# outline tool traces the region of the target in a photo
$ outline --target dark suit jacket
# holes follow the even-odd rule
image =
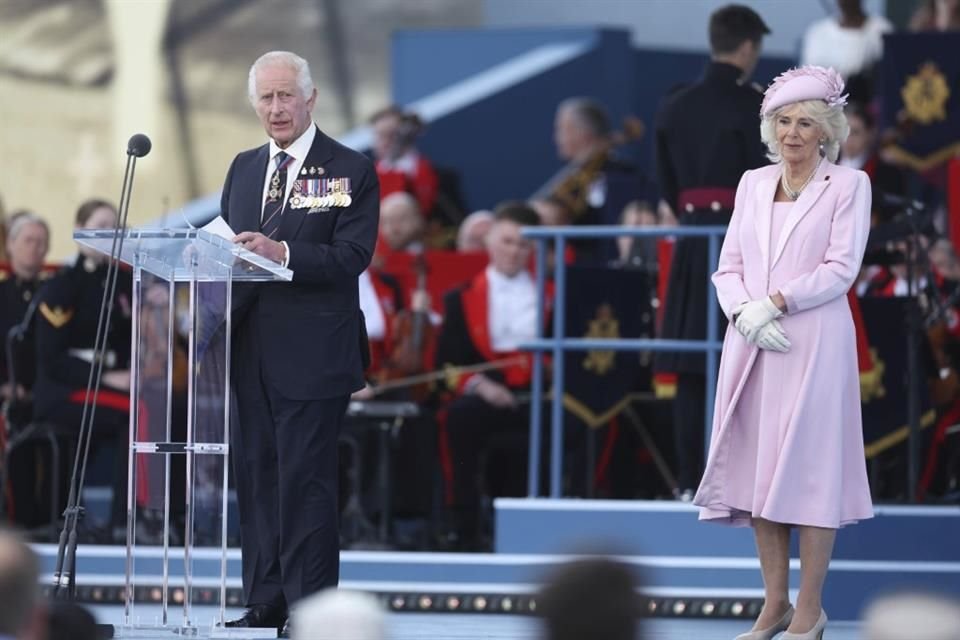
[[[656,118],[655,133],[657,175],[661,192],[678,217],[682,217],[677,201],[680,191],[696,188],[736,188],[744,171],[768,164],[759,129],[762,92],[753,85],[737,83],[741,70],[729,64],[710,62],[701,81],[676,91],[665,99]]]
[[[376,241],[379,215],[379,185],[373,166],[366,157],[338,143],[318,130],[303,167],[323,168],[325,178],[351,178],[351,205],[313,213],[287,205],[276,239],[286,241],[290,249],[289,267],[294,273],[293,282],[235,285],[234,338],[255,327],[267,381],[285,396],[299,401],[346,395],[364,386],[363,362],[367,348],[366,334],[358,302],[358,276],[370,263]],[[238,154],[227,173],[221,201],[222,215],[236,232],[259,231],[262,205],[262,191],[269,158],[269,144]],[[235,350],[235,357],[245,357]]]

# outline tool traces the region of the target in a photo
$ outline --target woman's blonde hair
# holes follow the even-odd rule
[[[822,144],[822,154],[831,162],[835,162],[839,154],[840,147],[849,135],[849,125],[842,106],[831,106],[821,100],[807,100],[785,105],[774,110],[761,118],[760,131],[761,139],[768,149],[767,158],[776,163],[781,161],[780,145],[776,137],[776,120],[783,111],[795,105],[800,106],[802,112],[819,126],[826,141]]]

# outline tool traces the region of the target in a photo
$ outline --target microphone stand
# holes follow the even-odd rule
[[[922,204],[908,201],[904,206],[903,214],[910,225],[906,263],[907,291],[907,316],[906,320],[907,338],[907,420],[909,431],[907,453],[907,502],[916,501],[919,470],[920,444],[920,395],[919,334],[923,327],[919,312],[919,304],[916,278],[918,270],[920,225],[919,216],[923,208]]]
[[[56,567],[54,572],[53,597],[59,599],[73,600],[76,595],[76,563],[77,527],[86,512],[80,503],[88,459],[98,396],[115,296],[117,279],[124,238],[122,231],[126,226],[136,162],[136,158],[144,156],[149,152],[151,144],[148,138],[141,134],[135,134],[128,143],[127,159],[121,191],[117,220],[113,233],[104,293],[101,302],[94,348],[94,359],[89,373],[67,503],[64,513],[64,524],[60,535]]]

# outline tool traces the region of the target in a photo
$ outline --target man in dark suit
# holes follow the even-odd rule
[[[664,198],[676,214],[681,225],[727,225],[732,211],[736,187],[744,171],[767,164],[759,134],[760,90],[747,82],[758,61],[763,35],[770,32],[760,16],[749,7],[729,4],[711,14],[709,32],[712,59],[701,80],[668,96],[657,117],[655,127],[658,183]],[[661,353],[656,360],[657,371],[677,374],[677,390],[674,405],[674,423],[679,497],[690,500],[702,473],[705,414],[705,359],[703,353],[682,353]],[[670,268],[661,338],[703,340],[706,336],[707,275],[717,266],[708,264],[707,238],[685,238],[677,241]],[[721,340],[725,326],[723,313],[718,313],[721,326],[716,338]]]
[[[223,216],[238,234],[234,240],[255,253],[291,268],[294,282],[235,287],[232,379],[239,414],[231,432],[242,539],[243,583],[247,612],[227,626],[285,628],[289,606],[307,595],[339,583],[339,541],[337,500],[337,441],[350,394],[364,386],[363,372],[367,341],[358,299],[358,277],[370,263],[377,235],[379,186],[370,160],[330,139],[314,125],[310,116],[317,94],[306,61],[290,52],[267,52],[251,68],[249,97],[271,141],[235,157],[225,180],[221,204]]]

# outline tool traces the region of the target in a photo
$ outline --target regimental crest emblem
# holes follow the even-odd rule
[[[589,321],[588,329],[585,338],[602,338],[611,339],[620,337],[620,324],[611,305],[606,302],[598,306],[594,319]],[[583,362],[583,367],[587,370],[592,371],[598,375],[604,375],[608,373],[614,368],[616,352],[609,350],[596,350],[589,352]]]
[[[946,78],[934,62],[929,61],[920,66],[916,74],[908,76],[904,85],[901,90],[901,94],[908,116],[919,124],[928,125],[936,121],[946,120],[946,105],[950,95],[950,90]]]

